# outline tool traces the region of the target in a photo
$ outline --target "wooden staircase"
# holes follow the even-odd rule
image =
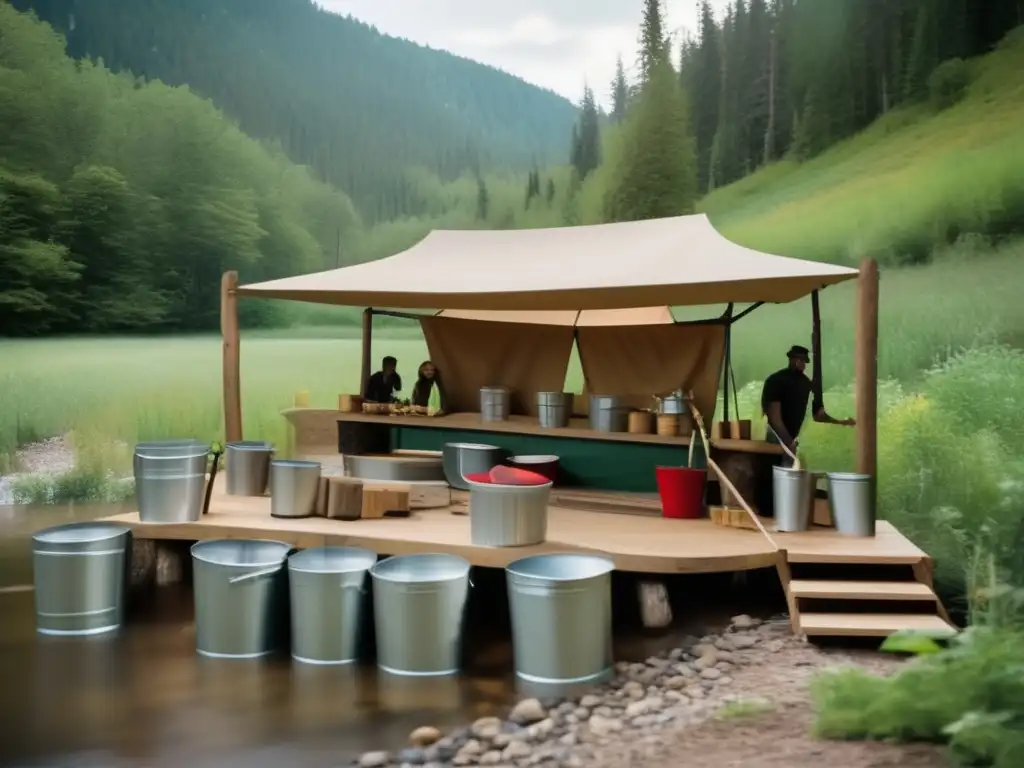
[[[880,523],[877,536],[868,540],[844,537],[829,531],[819,530],[806,534],[770,534],[786,558],[779,568],[794,631],[809,637],[886,637],[896,632],[911,630],[939,633],[956,631],[933,588],[931,559],[888,524]]]

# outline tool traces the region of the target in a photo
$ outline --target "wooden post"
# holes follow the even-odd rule
[[[861,263],[857,292],[857,317],[855,351],[856,446],[856,468],[858,473],[876,476],[877,468],[877,366],[878,344],[879,276],[876,262],[872,259],[866,259]]]
[[[362,394],[365,386],[371,375],[372,367],[372,346],[373,312],[372,308],[367,308],[363,310],[362,321],[362,335],[361,368],[359,387],[358,394]]]
[[[221,291],[221,330],[223,342],[223,403],[226,441],[242,441],[242,419],[240,393],[240,338],[238,318],[236,289],[238,285],[238,274],[235,270],[223,273]]]

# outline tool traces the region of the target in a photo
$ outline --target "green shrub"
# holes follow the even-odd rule
[[[955,58],[941,63],[930,75],[927,82],[929,100],[934,107],[941,110],[951,107],[963,99],[966,95],[971,80],[969,67],[963,59]]]

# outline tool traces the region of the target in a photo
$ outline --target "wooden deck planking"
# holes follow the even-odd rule
[[[800,613],[800,630],[808,636],[833,636],[883,637],[902,631],[908,631],[954,633],[955,629],[947,622],[936,615],[897,614],[815,613]]]
[[[722,528],[706,520],[686,521],[593,512],[549,506],[548,541],[538,546],[502,548],[486,547],[471,544],[469,518],[464,514],[453,514],[449,508],[412,511],[410,516],[372,520],[344,521],[316,517],[289,520],[270,517],[270,497],[259,498],[226,496],[219,477],[211,503],[211,511],[200,522],[181,524],[152,524],[140,522],[136,512],[106,518],[130,526],[137,537],[145,539],[202,540],[217,538],[267,538],[281,540],[303,548],[332,545],[362,546],[383,554],[408,554],[426,552],[444,552],[462,556],[475,565],[501,567],[527,555],[555,552],[586,552],[607,554],[619,570],[647,573],[733,572],[775,566],[780,555],[774,544],[759,533]]]
[[[790,581],[789,589],[795,597],[805,599],[916,601],[937,602],[937,597],[928,585],[913,581],[899,582],[875,581],[825,580],[807,580],[795,579]]]
[[[887,521],[878,521],[876,528],[876,537],[857,537],[844,535],[832,530],[818,529],[800,533],[786,533],[770,532],[770,536],[778,548],[786,551],[788,563],[862,564],[893,565],[907,564],[912,565],[928,558],[927,554],[915,545]]]

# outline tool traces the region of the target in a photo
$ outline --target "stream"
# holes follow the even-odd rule
[[[132,603],[127,624],[117,635],[95,638],[48,638],[35,635],[30,535],[41,528],[126,512],[128,505],[70,505],[66,507],[22,507],[0,506],[0,713],[0,766],[81,766],[224,767],[337,766],[368,750],[402,747],[412,729],[427,724],[446,730],[487,715],[500,714],[517,698],[501,570],[475,574],[477,599],[471,601],[467,614],[465,672],[449,678],[407,678],[381,674],[370,664],[329,667],[293,664],[289,658],[248,662],[205,659],[196,655],[191,586],[158,587]],[[724,623],[738,608],[735,599],[713,599],[691,614],[702,620],[678,620],[671,629],[654,634],[643,631],[635,619],[616,629],[616,659],[637,660],[676,645],[686,635],[700,634]],[[721,598],[723,593],[704,585],[693,593]],[[729,580],[718,577],[714,583],[728,590]],[[616,607],[633,602],[616,596]]]

